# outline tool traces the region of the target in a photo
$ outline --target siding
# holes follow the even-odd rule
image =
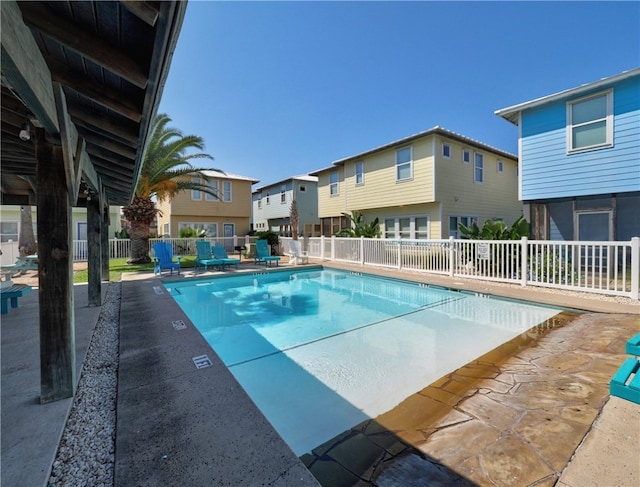
[[[634,77],[614,84],[614,147],[567,155],[566,150],[566,100],[558,101],[522,112],[522,199],[527,200],[640,191],[640,77]],[[610,87],[602,87],[594,92],[602,92]]]
[[[517,160],[497,156],[493,153],[476,149],[468,145],[463,145],[459,142],[439,137],[436,143],[435,174],[436,200],[443,203],[442,225],[441,238],[449,238],[448,216],[478,216],[480,226],[486,219],[501,218],[509,225],[522,215],[523,207],[518,198]],[[480,184],[474,182],[474,156],[475,152],[483,154],[484,164],[484,182]],[[449,144],[451,152],[451,158],[442,157],[442,142]],[[470,151],[471,163],[463,163],[462,154],[465,149]],[[502,161],[504,166],[503,173],[498,173],[497,162]]]

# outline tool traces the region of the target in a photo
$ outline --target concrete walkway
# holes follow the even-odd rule
[[[161,279],[149,275],[127,276],[122,288],[121,335],[116,462],[116,485],[317,485],[316,481],[279,437],[168,294],[156,294]],[[555,465],[538,485],[558,485],[574,487],[585,485],[640,485],[638,446],[640,442],[640,406],[615,398],[608,400],[607,386],[615,364],[624,357],[624,341],[640,329],[640,305],[601,301],[588,296],[565,297],[559,293],[479,282],[452,281],[445,278],[379,270],[381,274],[462,289],[604,313],[614,313],[618,316],[592,314],[594,322],[573,329],[571,323],[545,334],[543,341],[557,333],[566,333],[566,340],[558,339],[553,346],[558,366],[564,368],[567,384],[590,382],[602,399],[589,401],[589,414],[574,414],[570,421],[584,424],[584,432],[567,441],[562,431],[540,430],[540,444],[564,445],[561,453],[550,452],[542,463]],[[35,291],[20,301],[20,307],[2,318],[2,485],[45,485],[71,401],[67,400],[43,406],[38,403],[39,381],[37,295]],[[460,467],[460,455],[471,457],[475,441],[463,435],[447,445],[448,457],[432,449],[434,443],[414,444],[389,425],[381,424],[377,437],[388,436],[382,446],[384,459],[396,459],[367,474],[371,480],[358,479],[359,485],[400,486],[425,485],[411,482],[406,472],[414,472],[417,464],[402,459],[440,458],[436,465],[459,474],[460,485],[477,481],[475,475]],[[78,369],[100,308],[86,308],[86,287],[76,286],[76,314]],[[466,414],[484,422],[503,421],[502,408],[515,406],[498,402],[487,411],[482,400],[469,401],[470,396],[462,395],[448,414]],[[585,353],[599,356],[587,373],[570,357],[574,345],[569,338],[577,334],[584,338]],[[621,316],[625,325],[607,325],[611,348],[601,347],[601,324]],[[565,394],[548,392],[556,402],[568,396],[572,405],[580,394],[568,385]],[[487,377],[467,377],[468,389],[490,390],[477,382]],[[505,469],[514,463],[507,448],[502,454]],[[347,453],[360,450],[363,444],[355,441]],[[399,417],[412,418],[417,409],[409,409]],[[545,383],[546,374],[540,374],[533,383]],[[468,421],[444,422],[462,428]],[[400,449],[419,453],[403,456],[397,454]],[[255,268],[243,262],[242,270],[251,272]],[[354,266],[359,272],[372,272],[369,268]],[[328,479],[322,485],[344,485]],[[394,480],[393,472],[405,472]],[[500,485],[527,485],[505,482]],[[210,366],[198,369],[196,363]],[[589,343],[599,350],[589,350]]]

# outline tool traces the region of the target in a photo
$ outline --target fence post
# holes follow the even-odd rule
[[[640,300],[640,237],[633,237],[631,241],[631,299],[636,300]]]
[[[521,276],[521,287],[527,287],[528,255],[528,237],[521,237],[521,268],[520,272]]]
[[[454,237],[450,235],[449,240],[449,275],[452,279],[453,278],[455,273],[455,248]]]
[[[363,265],[365,264],[364,247],[364,238],[362,235],[360,238],[360,264]]]
[[[323,260],[325,259],[325,237],[323,234],[320,238],[320,259]]]
[[[335,261],[335,241],[336,237],[332,235],[331,240],[331,250],[330,254],[332,262],[334,259]]]

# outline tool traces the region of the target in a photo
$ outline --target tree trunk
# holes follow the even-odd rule
[[[18,244],[19,255],[21,256],[34,255],[37,251],[37,246],[35,236],[33,230],[32,213],[31,206],[20,206],[20,226]]]
[[[149,233],[150,225],[141,221],[132,221],[130,224],[130,237],[131,241],[130,252],[130,258],[127,263],[133,265],[150,263],[151,259],[149,255]]]

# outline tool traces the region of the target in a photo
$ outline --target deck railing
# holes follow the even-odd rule
[[[444,275],[530,286],[564,289],[640,299],[640,238],[636,237],[626,242],[546,241],[525,239],[517,240],[469,240],[452,238],[439,240],[407,240],[325,237],[302,238],[304,248],[312,258]],[[195,238],[149,239],[149,250],[156,241],[171,242],[175,255],[196,255]],[[233,253],[236,248],[255,242],[258,237],[234,236],[218,238],[205,238],[208,242],[224,245],[228,253]],[[109,258],[129,258],[130,240],[114,239],[109,242]],[[86,241],[75,240],[74,245],[74,261],[87,260]],[[280,252],[288,251],[290,237],[280,237]]]

